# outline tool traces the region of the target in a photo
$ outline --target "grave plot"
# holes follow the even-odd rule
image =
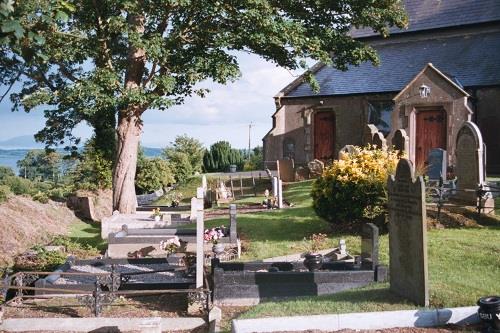
[[[378,229],[373,224],[363,227],[362,240],[362,256],[339,255],[339,249],[325,255],[326,259],[316,271],[310,271],[304,266],[303,259],[297,258],[293,261],[239,262],[221,262],[216,259],[212,261],[213,302],[217,305],[253,305],[266,301],[301,296],[311,296],[331,294],[344,290],[364,286],[373,282],[381,282],[386,280],[387,268],[378,264]]]

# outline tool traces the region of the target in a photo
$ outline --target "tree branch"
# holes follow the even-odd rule
[[[8,88],[5,93],[1,96],[0,100],[0,104],[3,100],[8,94],[21,75],[23,73],[19,72],[15,79],[11,80],[11,82]]]

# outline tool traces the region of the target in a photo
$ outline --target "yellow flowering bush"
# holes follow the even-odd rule
[[[387,199],[386,190],[388,175],[393,174],[399,159],[397,151],[384,151],[371,146],[354,148],[352,152],[343,154],[329,166],[325,168],[322,175],[314,182],[312,191],[313,205],[317,215],[335,224],[347,224],[358,221],[363,218],[372,218],[385,213]]]

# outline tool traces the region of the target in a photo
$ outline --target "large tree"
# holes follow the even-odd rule
[[[33,110],[42,106],[47,118],[46,128],[36,136],[49,144],[63,144],[66,137],[75,140],[71,130],[80,122],[85,121],[95,128],[109,134],[109,129],[116,127],[116,155],[113,174],[114,208],[124,213],[134,211],[136,206],[134,187],[138,146],[142,128],[142,114],[149,109],[164,109],[183,102],[185,98],[193,94],[204,95],[207,91],[197,84],[207,79],[224,84],[239,77],[239,68],[234,50],[253,53],[288,69],[298,69],[308,57],[345,70],[348,64],[358,64],[364,61],[377,62],[376,51],[347,35],[351,26],[367,26],[383,34],[387,33],[387,26],[404,26],[406,21],[400,0],[122,0],[24,0],[20,1],[0,0],[1,47],[0,80],[9,87],[16,81],[23,81],[23,89],[11,95],[15,109]]]

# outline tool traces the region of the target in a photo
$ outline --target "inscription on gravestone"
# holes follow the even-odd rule
[[[414,178],[413,166],[409,160],[402,158],[398,164],[395,176],[390,176],[388,180],[388,201],[389,235],[390,277],[390,287],[391,291],[408,299],[419,305],[428,306],[429,301],[428,286],[427,251],[426,221],[425,192],[423,177]]]

